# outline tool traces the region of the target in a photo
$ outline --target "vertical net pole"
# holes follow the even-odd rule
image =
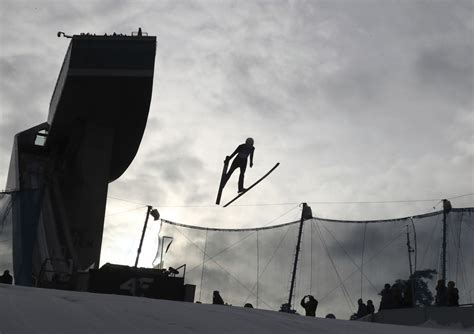
[[[363,242],[362,247],[361,263],[361,267],[360,288],[360,293],[361,299],[363,296],[363,271],[364,259],[365,243],[366,235],[367,223],[365,223],[364,226]]]
[[[312,290],[313,272],[313,266],[312,268],[313,260],[313,226],[314,225],[310,224],[310,290],[310,295],[312,295]]]
[[[137,255],[134,267],[137,268],[138,264],[139,258],[141,251],[147,227],[148,220],[150,213],[152,209],[152,206],[147,206],[147,211],[143,229],[140,241],[138,250],[137,251]]]
[[[442,280],[446,281],[446,260],[447,246],[446,248],[447,242],[447,222],[446,224],[447,218],[446,220],[447,215],[446,212],[443,212],[443,227],[442,246],[442,260],[441,264]]]
[[[450,202],[446,199],[443,199],[443,229],[442,250],[442,264],[441,262],[442,268],[441,267],[442,274],[441,279],[445,281],[446,281],[446,267],[447,239],[447,218],[448,214],[452,207]]]
[[[293,269],[291,279],[290,289],[288,301],[287,305],[288,305],[289,309],[291,309],[293,294],[295,283],[296,274],[298,258],[300,250],[301,238],[303,230],[303,224],[305,219],[311,219],[312,217],[312,213],[311,208],[306,204],[308,203],[302,203],[302,210],[298,234],[298,238],[296,246],[295,259],[294,258]]]
[[[259,290],[259,232],[258,229],[256,233],[257,243],[257,273],[256,298],[256,308],[258,308]]]
[[[208,230],[206,230],[205,243],[203,255],[203,259],[201,275],[200,288],[199,297],[199,301],[203,301],[201,299],[202,289],[203,277],[205,261],[207,245]]]
[[[458,275],[460,258],[461,244],[461,231],[463,219],[463,213],[461,213],[461,217],[459,221],[458,236],[458,245],[456,263],[456,267],[455,282],[458,282]]]
[[[416,272],[417,268],[417,241],[416,230],[414,221],[412,217],[410,217],[411,222],[412,224],[414,244],[414,272]]]

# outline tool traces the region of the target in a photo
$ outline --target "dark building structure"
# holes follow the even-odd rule
[[[141,296],[143,297],[194,302],[195,285],[186,285],[184,282],[184,268],[182,274],[178,277],[175,273],[180,273],[175,269],[171,268],[171,272],[164,269],[138,268],[107,263],[99,269],[94,269],[90,270],[89,286],[88,291],[92,292],[112,294]]]
[[[118,35],[108,36],[97,36],[89,34],[73,35],[71,39],[52,97],[46,122],[19,133],[15,136],[6,188],[12,197],[10,220],[12,231],[12,260],[15,284],[21,285],[117,293],[116,284],[122,277],[126,281],[133,277],[152,279],[150,297],[184,298],[184,278],[172,277],[160,271],[109,265],[98,270],[102,239],[108,184],[122,175],[134,158],[140,144],[147,121],[152,92],[156,46],[156,37],[146,36],[140,32],[135,36]],[[100,279],[111,279],[111,271],[117,276],[110,290]],[[160,285],[172,286],[173,295],[167,295]]]

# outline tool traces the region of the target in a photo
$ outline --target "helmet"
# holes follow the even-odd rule
[[[246,144],[252,146],[254,145],[254,141],[253,138],[250,137],[246,139]]]

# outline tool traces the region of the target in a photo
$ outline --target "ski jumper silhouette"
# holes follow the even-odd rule
[[[231,165],[228,171],[225,175],[223,179],[223,184],[222,188],[224,187],[234,171],[238,168],[240,168],[240,173],[238,183],[238,193],[244,192],[246,190],[244,187],[244,178],[247,165],[247,160],[250,156],[250,168],[254,167],[253,166],[253,158],[255,149],[254,144],[254,140],[251,138],[247,138],[245,143],[238,146],[234,152],[229,156],[227,156],[225,162],[229,162],[234,156],[236,156]]]

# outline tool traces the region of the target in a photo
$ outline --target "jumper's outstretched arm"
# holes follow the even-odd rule
[[[231,155],[226,157],[226,161],[230,161],[236,154],[237,156],[238,151],[238,147]]]

